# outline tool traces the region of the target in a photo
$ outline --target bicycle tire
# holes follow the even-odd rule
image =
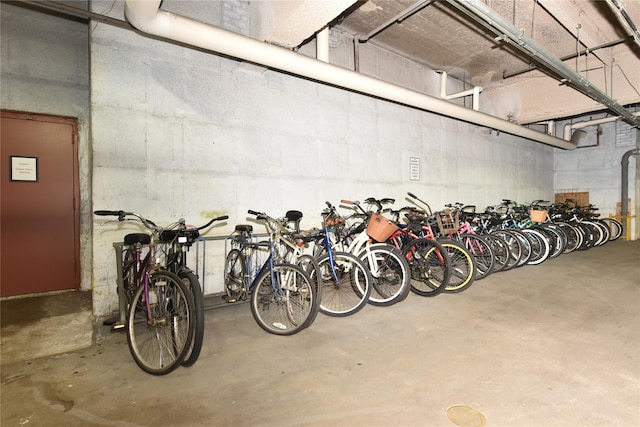
[[[553,223],[560,228],[563,232],[566,237],[564,253],[569,253],[575,251],[582,243],[583,236],[580,230],[574,226],[568,223],[560,222]]]
[[[494,252],[495,258],[493,272],[503,271],[505,267],[509,261],[511,256],[509,247],[502,237],[495,235],[487,235],[482,237],[486,239]],[[478,280],[477,276],[475,280]]]
[[[517,236],[507,230],[501,229],[497,230],[493,230],[490,234],[499,236],[503,239],[509,248],[509,252],[510,256],[508,261],[503,267],[501,271],[506,271],[510,270],[518,265],[522,256],[523,251],[522,244],[520,240]]]
[[[608,226],[598,219],[592,219],[588,221],[598,229],[599,237],[596,243],[596,246],[601,246],[608,242],[610,237],[610,230]]]
[[[318,260],[317,278],[321,284],[321,292],[319,310],[323,314],[334,317],[343,317],[355,314],[367,305],[373,287],[371,274],[363,262],[352,254],[344,252],[332,252],[333,265],[328,254]]]
[[[621,237],[623,230],[622,223],[612,218],[601,218],[600,221],[604,222],[608,227],[610,231],[610,235],[609,240],[611,241],[616,240]]]
[[[182,280],[174,274],[167,271],[154,271],[148,274],[148,286],[139,286],[132,300],[127,321],[127,341],[132,355],[135,361],[142,370],[153,375],[164,375],[173,371],[181,365],[192,340],[194,331],[194,306],[188,290]],[[147,308],[147,301],[151,311],[149,320]],[[145,298],[145,290],[148,291],[148,302]]]
[[[246,264],[245,257],[239,249],[233,249],[229,251],[225,260],[224,274],[225,298],[228,302],[235,302],[241,300],[246,300],[248,295],[248,285],[246,275]]]
[[[262,329],[272,334],[279,335],[293,335],[308,327],[315,318],[318,308],[318,302],[316,288],[302,268],[292,264],[283,263],[274,265],[271,269],[265,269],[256,280],[256,284],[251,293],[251,309],[253,317]]]
[[[196,275],[189,268],[184,268],[179,271],[178,275],[183,281],[188,288],[193,299],[194,303],[195,322],[193,338],[182,363],[183,366],[190,367],[194,365],[198,359],[203,345],[205,324],[204,301],[204,295],[199,281]]]
[[[573,222],[572,225],[576,227],[581,232],[583,239],[580,245],[576,250],[582,251],[587,250],[595,246],[598,236],[598,231],[596,227],[588,223],[582,222]]]
[[[321,302],[322,288],[321,284],[319,280],[313,280],[312,275],[314,275],[315,271],[318,271],[319,266],[316,258],[308,254],[304,254],[297,257],[295,261],[295,265],[301,267],[311,280],[316,289],[316,299]],[[309,320],[309,324],[314,322],[319,310],[314,310],[313,318]]]
[[[383,243],[374,243],[363,249],[358,256],[365,264],[371,274],[373,287],[368,302],[373,305],[378,306],[390,306],[402,301],[407,297],[410,291],[410,274],[408,262],[399,250],[389,244]]]
[[[545,261],[548,257],[550,252],[550,247],[549,242],[547,238],[544,234],[537,230],[529,228],[526,228],[521,230],[530,241],[532,249],[532,255],[527,264],[530,265],[536,265],[540,264]]]
[[[426,297],[431,297],[436,296],[443,292],[446,286],[448,285],[451,272],[451,264],[447,250],[437,241],[429,238],[418,238],[407,243],[403,249],[402,255],[408,262],[410,270],[410,290],[415,294]]]
[[[468,251],[463,246],[456,242],[448,239],[438,239],[439,243],[443,246],[448,253],[451,264],[451,273],[449,281],[443,292],[448,293],[459,293],[469,288],[473,283],[475,279],[476,271],[474,259]]]
[[[491,274],[494,270],[494,266],[496,259],[493,249],[487,240],[485,236],[481,236],[474,234],[467,233],[459,235],[460,241],[467,250],[473,256],[476,263],[477,270],[476,275],[476,280],[481,280]]]
[[[123,293],[125,296],[127,303],[127,308],[129,307],[135,294],[136,290],[135,274],[136,272],[135,251],[133,248],[129,248],[124,252],[122,265]]]
[[[535,228],[547,234],[551,245],[550,250],[549,259],[553,259],[564,253],[566,247],[567,237],[563,230],[555,224],[548,223],[535,227]]]
[[[531,241],[521,230],[517,229],[508,229],[507,231],[511,233],[518,238],[521,244],[522,250],[522,255],[516,267],[520,267],[527,264],[531,258],[533,254]]]

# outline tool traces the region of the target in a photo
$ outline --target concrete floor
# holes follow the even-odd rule
[[[332,318],[320,315],[310,328],[289,338],[268,335],[254,323],[247,303],[207,311],[205,343],[200,360],[191,368],[181,368],[166,377],[153,377],[138,369],[128,351],[125,335],[100,327],[92,347],[49,357],[2,365],[1,425],[141,426],[480,426],[485,418],[487,426],[640,426],[640,242],[612,242],[605,246],[491,276],[462,293],[426,298],[413,295],[399,305],[383,308],[370,306],[352,317]]]

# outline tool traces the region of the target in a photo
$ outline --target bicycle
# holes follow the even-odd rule
[[[255,320],[263,330],[276,335],[291,335],[301,331],[312,324],[318,312],[319,296],[319,288],[311,280],[302,267],[284,261],[282,254],[278,253],[277,246],[279,242],[280,226],[277,220],[263,213],[249,210],[248,213],[265,222],[270,234],[269,242],[255,242],[253,236],[253,226],[243,224],[237,225],[231,237],[231,249],[226,256],[224,274],[226,299],[229,303],[250,298],[251,311]]]
[[[410,266],[411,278],[410,287],[411,291],[420,296],[433,297],[444,291],[449,282],[451,274],[451,263],[448,252],[436,239],[421,238],[422,225],[426,218],[413,205],[396,210],[391,211],[399,228],[391,235],[387,241],[402,252]],[[406,225],[399,222],[400,214],[404,211],[408,212],[404,215],[408,221]]]
[[[345,236],[337,236],[340,240],[334,243],[338,248],[345,248],[343,251],[353,254],[364,262],[370,272],[373,279],[373,287],[371,295],[368,300],[370,304],[378,306],[390,306],[406,299],[410,291],[410,280],[411,276],[409,264],[401,252],[391,245],[384,243],[398,227],[383,216],[377,213],[369,213],[363,209],[358,201],[341,200],[342,204],[353,206],[360,210],[362,214],[366,215],[366,219],[354,229],[347,232]],[[370,198],[365,201],[372,204],[376,199]]]
[[[160,232],[158,242],[167,246],[165,263],[166,269],[174,273],[183,280],[187,286],[194,301],[195,313],[195,327],[193,339],[182,365],[188,367],[192,366],[198,359],[202,346],[204,338],[204,297],[201,285],[195,272],[187,266],[187,253],[189,249],[198,239],[200,235],[200,231],[211,226],[214,222],[228,219],[227,214],[213,219],[199,227],[187,226],[185,221],[182,217],[178,222],[167,227]]]
[[[146,372],[155,375],[164,375],[173,371],[182,364],[192,342],[195,325],[195,312],[194,301],[183,280],[173,273],[163,269],[156,257],[156,240],[163,229],[151,221],[134,212],[98,210],[94,214],[101,216],[117,216],[119,222],[125,221],[129,216],[143,224],[151,233],[132,233],[125,235],[124,244],[128,247],[123,258],[122,271],[124,288],[121,293],[126,298],[128,306],[126,321],[127,340],[130,351],[137,365]],[[148,252],[143,256],[143,246],[148,246]]]
[[[309,237],[315,242],[313,253],[318,265],[312,277],[316,274],[321,283],[322,293],[319,308],[320,312],[329,316],[340,317],[351,315],[357,313],[368,303],[373,287],[373,279],[369,270],[363,261],[351,253],[335,250],[330,237],[331,229],[335,232],[340,233],[344,220],[330,203],[326,202],[328,208],[322,213],[323,221],[323,228],[319,230],[308,232]]]
[[[449,238],[440,236],[436,238],[434,229],[435,217],[431,213],[431,209],[429,205],[422,201],[412,193],[406,193],[413,199],[419,201],[429,208],[429,212],[423,211],[425,215],[420,215],[413,219],[414,223],[412,225],[414,236],[420,238],[435,240],[446,249],[449,257],[451,273],[449,280],[443,292],[452,293],[460,292],[471,286],[475,279],[477,270],[475,261],[473,257],[463,245]],[[411,248],[406,248],[402,251],[406,254]]]

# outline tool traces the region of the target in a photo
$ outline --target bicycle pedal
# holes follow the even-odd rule
[[[120,323],[116,323],[111,326],[111,332],[115,332],[122,331],[125,329],[125,324]]]

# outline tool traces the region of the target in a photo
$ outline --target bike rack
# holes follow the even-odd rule
[[[113,247],[115,252],[116,270],[117,274],[116,279],[118,299],[118,313],[115,321],[111,326],[112,331],[123,329],[126,325],[127,307],[126,297],[124,293],[122,265],[124,248],[125,246],[123,242],[114,242]],[[223,236],[215,236],[199,237],[195,244],[196,254],[195,270],[196,274],[200,279],[201,286],[204,293],[206,276],[206,252],[207,242],[220,241],[225,240],[225,256],[228,250],[227,243],[234,235],[225,235]],[[253,234],[253,238],[268,237],[268,233],[261,233],[257,234]]]

